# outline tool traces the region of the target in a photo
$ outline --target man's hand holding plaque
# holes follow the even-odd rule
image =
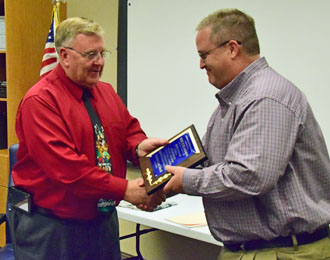
[[[167,165],[174,166],[193,167],[199,164],[207,158],[200,140],[200,139],[193,124],[168,140],[169,143],[165,146],[160,147],[140,158],[140,166],[146,189],[148,194],[151,194],[165,185],[168,180],[172,177],[172,174],[166,171],[165,166]]]

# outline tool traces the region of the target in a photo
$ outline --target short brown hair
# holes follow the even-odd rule
[[[259,43],[257,35],[253,18],[248,15],[237,9],[221,9],[204,18],[199,24],[196,29],[198,31],[207,27],[211,26],[211,34],[209,39],[212,43],[219,44],[222,42],[229,40],[235,40],[241,42],[244,49],[249,55],[253,55],[260,54],[260,50]]]

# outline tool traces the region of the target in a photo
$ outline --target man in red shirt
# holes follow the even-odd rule
[[[147,139],[137,119],[131,116],[119,97],[110,85],[100,81],[104,64],[104,59],[107,54],[103,36],[103,29],[96,22],[83,18],[69,18],[58,26],[55,39],[56,50],[59,56],[59,65],[29,90],[20,104],[17,115],[16,130],[19,141],[18,160],[12,173],[15,186],[31,194],[33,201],[34,209],[31,214],[25,214],[13,209],[10,215],[11,230],[14,238],[15,259],[44,259],[91,260],[120,259],[118,220],[115,206],[123,199],[145,210],[151,210],[165,200],[163,193],[159,192],[151,196],[147,195],[141,178],[129,181],[125,180],[127,159],[132,161],[134,165],[138,165],[138,156],[142,156],[159,146],[167,144],[167,140],[155,139]]]

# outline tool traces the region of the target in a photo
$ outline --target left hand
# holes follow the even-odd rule
[[[166,200],[166,196],[162,190],[158,190],[158,191],[150,195],[149,194],[149,199],[148,203],[142,204],[137,205],[137,209],[138,208],[145,211],[152,211],[159,205]]]
[[[156,138],[150,138],[143,140],[138,146],[137,153],[139,157],[141,157],[152,151],[158,147],[167,145],[169,143],[168,140]]]
[[[148,195],[148,200],[146,203],[137,205],[136,204],[137,208],[138,208],[145,211],[152,211],[159,205],[166,200],[166,196],[163,190],[159,190],[157,191],[151,195]],[[145,187],[143,183],[145,182],[141,183],[140,187]]]
[[[140,209],[147,211],[152,211],[166,199],[166,195],[164,194],[162,190],[160,190],[151,195],[148,195],[144,186],[144,182],[142,178],[138,178],[133,180],[129,180],[127,186],[124,197],[123,199],[128,202],[136,206]]]
[[[182,184],[182,180],[183,174],[184,172],[187,168],[179,166],[166,166],[165,168],[167,172],[171,173],[173,175],[166,185],[164,186],[163,190],[165,194],[167,194],[172,191],[176,192],[177,193],[184,193],[183,187]]]

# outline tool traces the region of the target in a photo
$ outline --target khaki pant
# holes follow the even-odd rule
[[[297,246],[296,248],[292,247],[276,248],[266,249],[244,252],[245,251],[233,252],[223,247],[219,256],[218,260],[330,260],[330,238],[328,237],[321,240],[305,245]]]

